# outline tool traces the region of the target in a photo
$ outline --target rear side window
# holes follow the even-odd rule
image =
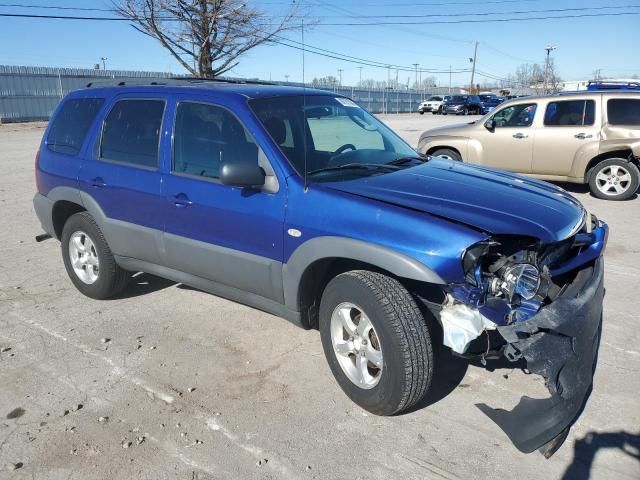
[[[100,98],[83,98],[81,99],[72,99],[66,100],[53,120],[48,134],[46,143],[48,149],[54,152],[74,156],[78,154],[86,136],[97,114],[104,103],[104,99]]]
[[[608,121],[612,125],[617,125],[636,126],[640,125],[640,100],[634,99],[612,99],[607,102]]]
[[[578,126],[593,125],[595,120],[595,101],[591,100],[570,100],[568,101],[562,101],[550,102],[547,106],[544,119],[544,126]]]
[[[100,154],[101,159],[109,161],[125,163],[148,168],[157,168],[160,131],[161,127],[165,104],[162,100],[127,100],[119,100],[113,107],[104,121]]]

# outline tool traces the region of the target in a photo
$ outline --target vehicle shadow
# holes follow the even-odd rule
[[[602,449],[618,449],[639,462],[638,469],[640,472],[640,430],[637,435],[624,431],[617,432],[590,432],[581,439],[576,440],[574,446],[574,456],[572,462],[567,468],[562,477],[562,480],[588,480],[597,452]]]
[[[438,402],[444,398],[460,386],[469,366],[469,361],[453,354],[450,349],[442,345],[434,344],[434,369],[431,386],[426,396],[418,403],[399,415],[408,414],[420,410]]]
[[[133,275],[124,291],[111,298],[117,300],[138,297],[174,286],[176,282],[142,272],[138,272]]]

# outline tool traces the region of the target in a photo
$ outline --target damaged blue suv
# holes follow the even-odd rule
[[[422,157],[382,123],[346,97],[301,88],[191,80],[162,80],[143,83],[92,84],[67,96],[54,113],[37,154],[35,209],[46,235],[60,239],[63,262],[72,282],[85,295],[100,300],[120,294],[134,272],[146,272],[179,282],[279,315],[303,327],[319,329],[326,358],[340,387],[353,401],[374,414],[391,415],[411,408],[428,393],[434,370],[434,347],[441,343],[463,357],[502,358],[543,377],[551,395],[545,399],[524,398],[510,411],[478,405],[524,453],[539,449],[548,457],[560,446],[589,396],[600,337],[603,296],[603,253],[609,229],[562,189],[523,177],[437,157]]]

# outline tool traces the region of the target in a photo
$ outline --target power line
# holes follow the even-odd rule
[[[282,42],[292,43],[308,49],[313,49],[317,51],[311,53],[318,53],[318,52],[332,55],[332,58],[337,58],[334,56],[339,56],[341,60],[348,61],[366,62],[368,66],[377,66],[383,68],[391,67],[406,71],[415,71],[412,67],[387,63],[359,57],[357,57],[326,49],[307,44],[303,44],[297,41],[279,36],[275,35],[278,40],[270,40],[270,42],[292,47]],[[419,69],[420,72],[425,73],[446,73],[450,70],[438,69]],[[463,69],[460,68],[453,70],[453,73],[460,73],[468,71],[470,69]],[[265,34],[268,32],[260,32]]]
[[[374,15],[364,15],[351,13],[339,15],[305,15],[304,18],[349,18],[353,19],[366,18],[431,18],[436,17],[440,18],[478,16],[509,15],[518,15],[544,13],[558,13],[578,11],[593,10],[597,11],[604,10],[631,8],[640,8],[639,4],[629,4],[627,5],[588,7],[547,9],[510,11],[488,12],[444,13],[416,14],[388,15],[390,14]],[[110,9],[90,7],[70,7],[60,6],[17,3],[0,3],[0,7],[26,8],[37,9],[51,9],[69,11],[91,11],[116,13],[116,9]],[[266,15],[271,18],[280,18],[283,16],[275,15]],[[340,10],[347,12],[347,10],[341,8]],[[334,6],[326,4],[330,8]]]
[[[570,8],[546,9],[511,11],[485,12],[449,13],[417,14],[387,15],[389,14],[375,15],[362,15],[358,14],[350,15],[318,15],[304,16],[307,18],[351,18],[355,19],[362,18],[431,18],[436,17],[440,18],[457,17],[487,16],[500,15],[519,15],[543,13],[559,13],[592,10],[596,11],[629,8],[640,8],[640,5],[635,4],[633,5],[609,6],[592,7]]]
[[[630,16],[635,16],[640,15],[640,12],[616,12],[614,13],[580,14],[556,16],[541,16],[519,17],[514,17],[494,19],[485,19],[445,20],[410,22],[399,22],[393,21],[387,22],[383,21],[379,22],[364,22],[320,23],[315,26],[369,26],[392,25],[400,26],[405,25],[423,25],[446,24],[467,24],[490,23],[512,22],[519,21],[554,20],[610,16],[608,17]]]

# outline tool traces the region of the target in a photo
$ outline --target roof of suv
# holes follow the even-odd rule
[[[279,96],[308,95],[336,95],[329,91],[310,88],[254,82],[225,81],[193,79],[116,79],[108,81],[99,81],[88,83],[83,91],[98,89],[125,91],[130,90],[141,91],[163,91],[172,92],[181,91],[209,93],[213,91],[242,96],[248,99]]]
[[[588,91],[585,90],[581,91],[572,91],[560,92],[553,94],[524,96],[511,99],[508,100],[509,103],[526,101],[552,99],[562,97],[570,97],[574,96],[583,97],[612,96],[619,96],[640,97],[640,92],[635,91],[618,90],[596,91]]]

